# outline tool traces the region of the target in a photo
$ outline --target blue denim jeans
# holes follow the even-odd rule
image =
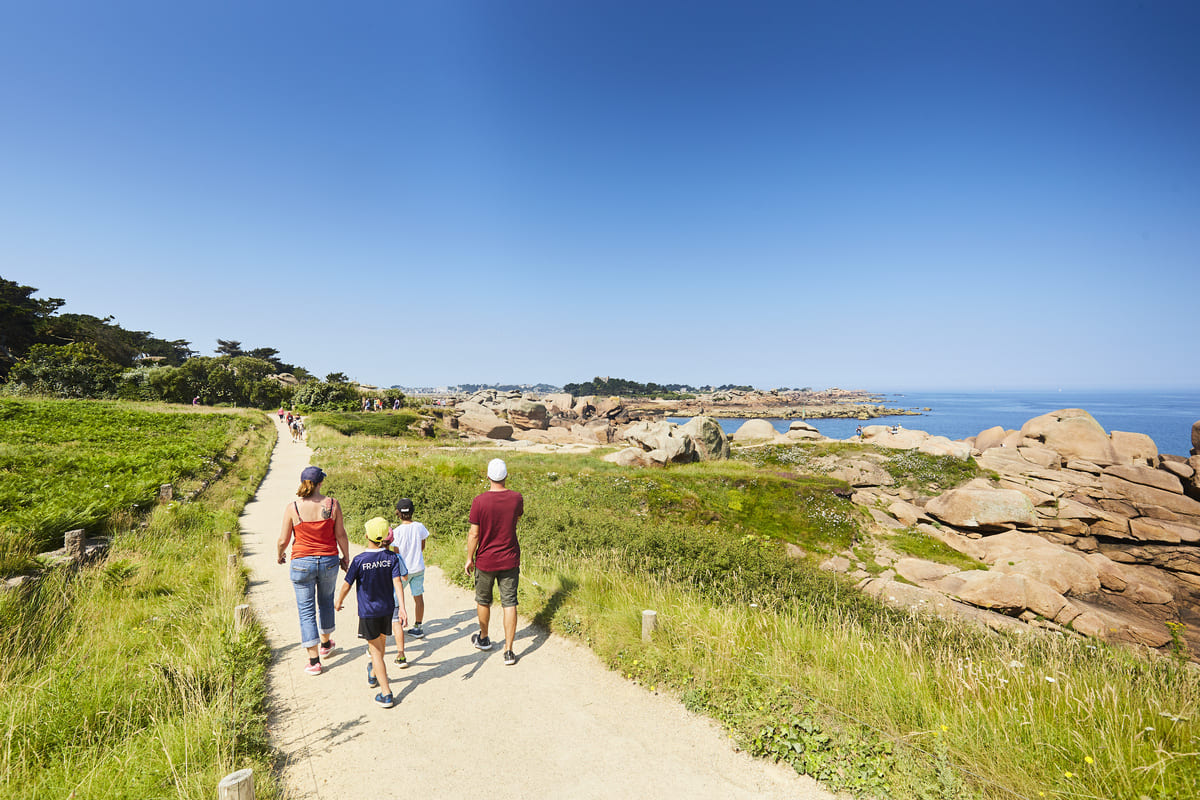
[[[300,623],[302,646],[309,647],[317,645],[321,634],[333,633],[335,626],[334,597],[339,571],[339,559],[337,555],[294,558],[290,564],[290,575],[295,591]]]

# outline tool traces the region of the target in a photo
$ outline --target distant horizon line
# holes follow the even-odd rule
[[[810,388],[814,393],[832,390],[861,392],[873,394],[964,393],[981,394],[1026,392],[1049,393],[1071,393],[1086,392],[1109,393],[1140,393],[1165,392],[1200,393],[1200,384],[1187,385],[1101,386],[1061,386],[973,387],[891,387],[883,389],[843,385]],[[362,382],[355,381],[361,385],[369,385],[381,388],[418,389],[428,389],[439,387],[450,389],[457,386],[472,385],[488,388],[504,386],[531,387],[542,385],[562,389],[564,385],[547,381],[525,382],[497,382],[485,383],[473,381],[462,381],[455,383],[417,384],[406,385]],[[771,391],[780,387],[776,386],[764,387],[746,383],[757,391]],[[677,384],[691,386],[697,389],[715,384]],[[799,389],[787,389],[787,391],[799,391]]]

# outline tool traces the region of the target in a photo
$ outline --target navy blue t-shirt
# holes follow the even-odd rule
[[[395,608],[395,603],[393,578],[402,577],[408,574],[406,567],[398,555],[383,549],[372,549],[355,556],[350,565],[345,576],[345,583],[352,585],[357,581],[357,596],[358,614],[360,618],[391,617]]]

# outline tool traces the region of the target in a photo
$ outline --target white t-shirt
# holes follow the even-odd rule
[[[431,534],[421,522],[402,522],[393,528],[393,547],[400,556],[407,568],[410,574],[425,571],[425,565],[423,557],[422,542]]]

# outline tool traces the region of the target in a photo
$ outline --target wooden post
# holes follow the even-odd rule
[[[225,542],[230,542],[232,537],[231,531],[225,531],[223,534],[223,538]]]
[[[64,536],[64,546],[68,557],[81,559],[84,555],[86,547],[86,535],[84,529],[75,529],[67,532]]]
[[[230,572],[236,572],[238,565],[238,556],[235,554],[229,554],[227,558],[227,562],[228,568]]]
[[[254,800],[255,796],[254,788],[253,773],[252,769],[242,769],[228,775],[221,780],[218,786],[218,800]]]
[[[652,610],[644,610],[642,613],[642,630],[641,637],[644,642],[651,642],[652,635],[657,625],[656,612]]]
[[[173,485],[168,483],[160,485],[159,490],[159,502],[170,502],[173,498]]]
[[[241,604],[234,607],[234,625],[236,633],[240,633],[250,625],[252,618],[249,604]]]

